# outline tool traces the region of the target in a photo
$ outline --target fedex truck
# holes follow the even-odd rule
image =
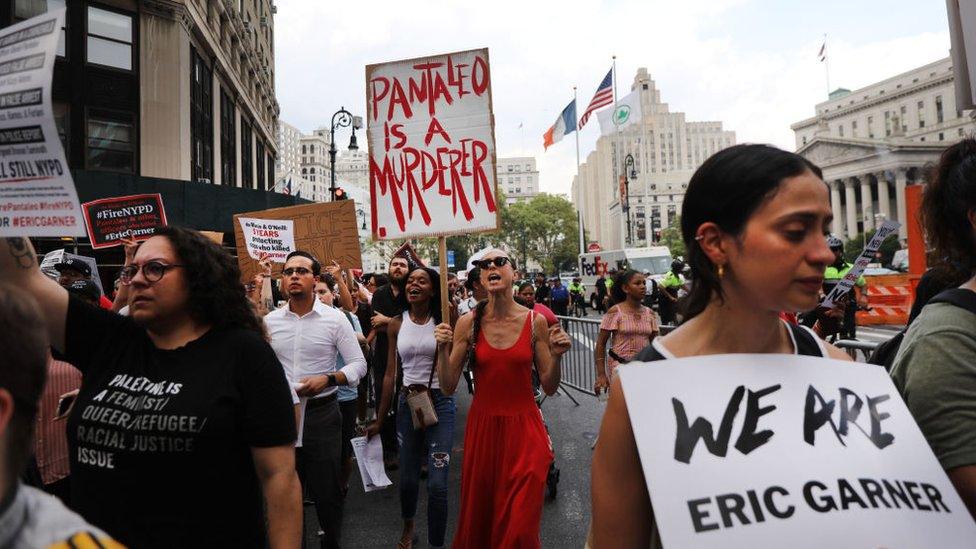
[[[610,270],[620,271],[628,268],[643,272],[647,271],[653,279],[660,281],[670,269],[672,260],[669,248],[662,246],[629,248],[586,253],[579,255],[579,270],[582,282],[588,293],[594,290],[597,278],[601,273],[609,275]]]

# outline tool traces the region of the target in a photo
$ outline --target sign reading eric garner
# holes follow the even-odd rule
[[[375,240],[452,235],[494,230],[498,228],[496,193],[496,160],[488,52],[487,48],[366,66],[367,107],[372,235]]]
[[[972,547],[976,536],[976,525],[924,438],[885,370],[872,365],[790,355],[740,355],[709,356],[624,365],[618,370],[663,547],[697,548],[812,547],[926,547],[955,548]]]
[[[74,184],[65,159],[51,104],[52,78],[60,32],[65,23],[65,9],[58,9],[0,30],[0,236],[85,236],[83,217]]]

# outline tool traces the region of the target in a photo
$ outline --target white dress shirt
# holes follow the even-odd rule
[[[287,304],[263,317],[271,337],[271,344],[285,371],[286,377],[294,384],[307,377],[332,373],[336,371],[336,359],[340,354],[345,364],[339,371],[345,374],[349,387],[356,387],[367,371],[367,364],[350,322],[341,312],[322,303],[315,298],[312,311],[301,317],[291,311]],[[338,387],[330,386],[314,398],[325,397],[336,392]]]

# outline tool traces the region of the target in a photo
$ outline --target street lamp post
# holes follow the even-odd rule
[[[627,227],[627,243],[628,245],[632,244],[632,240],[631,218],[629,212],[630,208],[629,203],[629,185],[631,179],[636,179],[637,173],[635,169],[635,160],[632,154],[627,154],[625,158],[625,176],[624,174],[625,191],[624,202],[622,206],[622,212],[626,215]]]
[[[331,176],[330,193],[330,200],[335,202],[337,189],[336,184],[335,166],[337,150],[335,144],[335,131],[336,127],[347,127],[352,126],[352,133],[348,150],[359,150],[356,139],[355,130],[362,128],[362,118],[358,116],[354,116],[342,107],[332,117],[330,133],[330,146],[329,151]]]

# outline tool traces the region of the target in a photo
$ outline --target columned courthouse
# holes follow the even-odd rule
[[[821,167],[830,189],[831,205],[834,212],[832,233],[850,239],[863,232],[871,232],[885,219],[896,219],[902,223],[900,238],[907,237],[905,189],[908,185],[923,184],[931,167],[946,147],[972,133],[976,127],[970,113],[957,111],[951,59],[946,58],[853,91],[841,88],[831,93],[828,100],[815,106],[815,116],[791,125],[795,133],[797,152]]]

